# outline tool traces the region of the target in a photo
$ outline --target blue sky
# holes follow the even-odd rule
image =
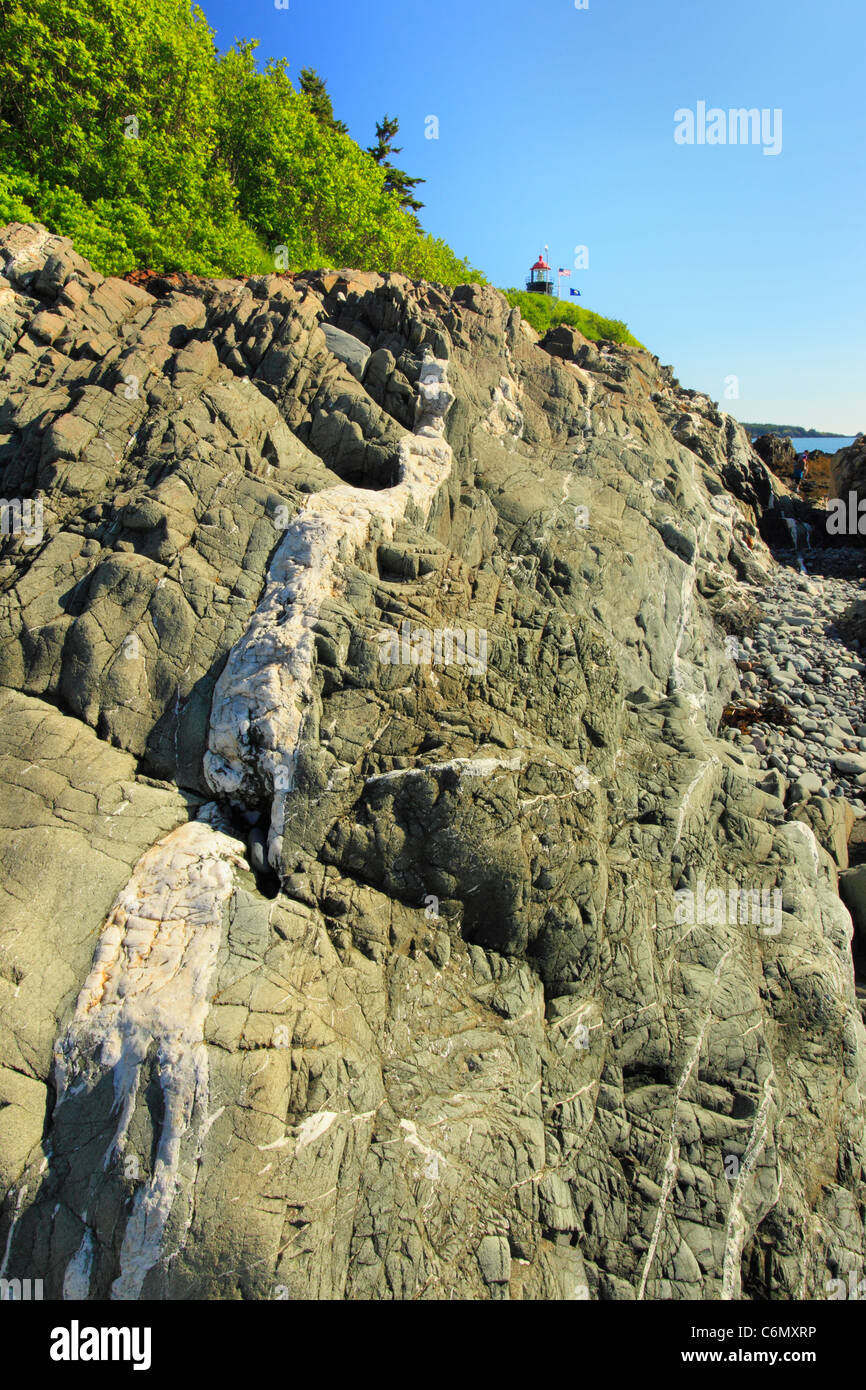
[[[291,0],[285,10],[268,1],[202,0],[221,48],[239,37],[260,38],[259,58],[287,56],[294,78],[303,66],[315,67],[327,81],[336,113],[362,145],[373,143],[375,121],[386,112],[401,119],[399,166],[424,178],[422,223],[501,286],[520,285],[542,246],[549,243],[553,266],[573,267],[576,246],[587,246],[589,266],[562,283],[580,288],[583,305],[620,319],[688,385],[704,390],[740,419],[796,424],[852,434],[866,429],[866,272],[864,268],[866,112],[859,70],[866,47],[865,0],[591,0],[581,10],[570,0]],[[764,154],[761,144],[676,144],[674,112],[697,109],[699,101],[725,112],[740,107],[782,111],[780,154]],[[439,139],[425,139],[426,117],[438,117]]]

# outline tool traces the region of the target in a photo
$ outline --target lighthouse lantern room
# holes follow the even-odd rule
[[[543,255],[539,255],[537,262],[531,267],[530,276],[526,283],[526,288],[528,292],[553,296],[554,292],[553,278],[550,266],[545,259]]]

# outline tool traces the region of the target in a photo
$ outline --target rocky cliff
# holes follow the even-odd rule
[[[859,512],[859,503],[866,493],[866,436],[860,434],[850,446],[837,452],[832,458],[831,473],[834,496],[844,499],[847,504],[850,491],[856,492],[857,508]],[[863,534],[858,525],[856,534]]]
[[[759,529],[781,491],[738,425],[642,350],[590,343],[563,327],[541,341],[497,291],[346,272],[229,281],[101,279],[61,237],[16,224],[0,233],[4,540],[0,618],[2,741],[0,1144],[2,1275],[43,1279],[49,1298],[795,1299],[825,1297],[829,1281],[861,1269],[866,1038],[855,995],[851,920],[837,892],[851,821],[838,798],[815,814],[722,720],[738,693],[737,642],[753,630],[775,565]]]

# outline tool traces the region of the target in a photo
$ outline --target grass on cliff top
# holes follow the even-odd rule
[[[577,305],[548,296],[508,289],[503,291],[510,305],[519,308],[523,317],[537,332],[544,334],[550,329],[564,323],[576,328],[587,338],[594,341],[608,340],[624,345],[636,347],[643,346],[630,332],[626,324],[620,320],[610,319]]]

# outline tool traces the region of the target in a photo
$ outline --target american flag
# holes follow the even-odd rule
[[[562,276],[571,276],[571,270],[569,269],[559,268],[558,274]]]

